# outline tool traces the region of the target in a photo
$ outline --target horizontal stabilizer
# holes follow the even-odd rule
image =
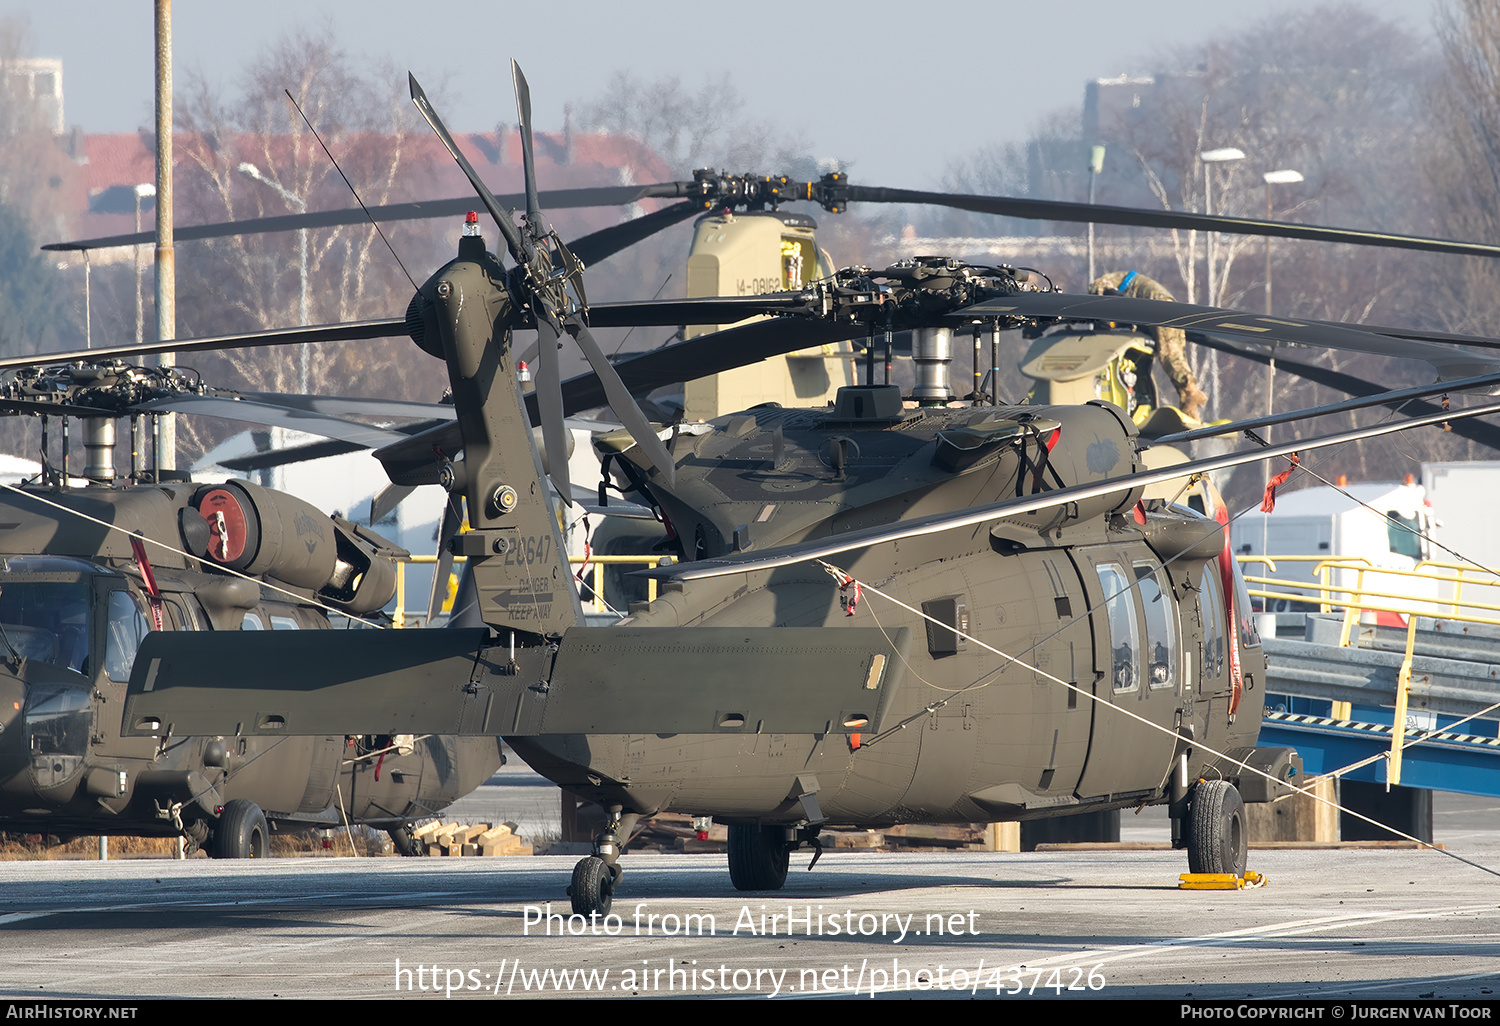
[[[901,677],[910,642],[908,629],[842,628],[573,628],[563,635],[554,661],[535,649],[518,649],[514,665],[508,643],[491,645],[485,629],[153,633],[143,641],[135,663],[124,709],[125,736],[378,734],[533,735],[583,733],[845,733],[878,731]]]

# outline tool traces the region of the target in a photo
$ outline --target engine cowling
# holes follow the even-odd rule
[[[403,553],[380,536],[341,519],[329,517],[304,500],[248,482],[239,480],[204,486],[196,492],[181,518],[181,533],[189,551],[203,560],[250,576],[271,578],[317,592],[320,598],[343,611],[362,613],[378,610],[394,596],[396,573],[392,557]]]

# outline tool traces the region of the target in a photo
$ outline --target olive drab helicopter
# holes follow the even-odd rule
[[[141,439],[134,438],[128,484],[118,484],[114,458],[116,421],[129,416],[135,436],[146,415],[169,410],[220,410],[233,418],[288,423],[372,446],[404,436],[394,431],[270,404],[273,398],[215,394],[185,372],[112,361],[24,367],[0,389],[0,412],[41,417],[44,461],[40,478],[0,493],[0,831],[180,837],[218,857],[265,856],[269,830],[339,825],[344,820],[386,827],[405,852],[415,852],[407,826],[475,788],[504,762],[495,739],[327,735],[272,740],[214,735],[153,740],[119,735],[120,709],[137,645],[149,631],[303,630],[319,634],[377,612],[395,593],[395,559],[406,554],[378,535],[289,495],[246,481],[194,484],[185,475],[140,465]],[[82,420],[86,458],[79,478],[70,473],[68,420]],[[48,424],[62,425],[60,461],[49,463]],[[427,404],[411,404],[400,412],[429,424],[435,415]],[[357,401],[308,400],[325,408],[357,406]]]
[[[1254,315],[1118,296],[1067,296],[1020,269],[925,256],[882,269],[850,267],[786,293],[588,305],[579,253],[549,230],[535,183],[526,81],[513,63],[526,175],[525,220],[518,225],[470,166],[413,78],[412,98],[466,175],[503,238],[507,269],[469,216],[452,259],[419,287],[403,320],[303,331],[303,337],[404,334],[447,366],[456,419],[376,450],[394,485],[438,482],[463,501],[470,529],[453,534],[448,549],[469,559],[458,613],[445,629],[372,632],[152,632],[140,643],[124,705],[122,733],[164,746],[187,734],[248,738],[318,734],[502,736],[540,773],[607,809],[607,820],[568,888],[578,914],[607,912],[620,881],[622,843],[640,816],[679,810],[728,823],[730,878],[743,891],[782,887],[794,848],[814,847],[823,828],[923,821],[1027,820],[1162,802],[1194,871],[1244,871],[1244,802],[1269,802],[1300,777],[1295,751],[1257,746],[1266,668],[1242,583],[1227,552],[1226,510],[1173,502],[1190,479],[1228,467],[1405,429],[1499,413],[1496,402],[1148,471],[1137,425],[1115,404],[1009,405],[995,395],[957,399],[945,370],[953,339],[1052,322],[1170,326],[1236,347],[1276,339],[1426,360],[1448,382],[1405,393],[1431,395],[1500,383],[1500,343]],[[656,509],[682,562],[655,570],[662,592],[611,627],[585,626],[547,494],[534,423],[552,452],[566,414],[608,402],[624,429],[594,439],[608,470],[599,492],[623,491]],[[630,394],[813,346],[864,339],[867,352],[910,330],[919,383],[912,397],[867,375],[818,410],[769,406],[662,429],[647,422]],[[853,187],[838,174],[814,183],[701,174],[694,186],[842,207],[853,198],[932,203],[1058,219],[1241,230],[1357,243],[1375,235],[1187,215]],[[590,327],[735,322],[755,313],[772,316],[611,364]],[[517,385],[517,330],[537,331],[536,391]],[[557,350],[576,342],[592,371],[560,381]],[[1404,238],[1398,245],[1500,256],[1498,248]],[[1302,410],[1249,423],[1307,419],[1323,410]],[[1392,401],[1389,393],[1339,405],[1345,410]],[[551,472],[560,497],[572,493],[561,466]],[[1146,488],[1177,483],[1172,496],[1147,499]]]

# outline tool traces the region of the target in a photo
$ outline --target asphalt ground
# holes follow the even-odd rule
[[[210,860],[0,863],[0,997],[23,999],[276,998],[458,1000],[534,997],[853,996],[1207,1000],[1495,1001],[1500,989],[1500,801],[1444,798],[1437,807],[1437,839],[1482,869],[1429,850],[1251,850],[1250,867],[1268,878],[1264,887],[1241,891],[1179,891],[1185,858],[1168,851],[1041,852],[1028,854],[831,852],[807,873],[808,854],[798,853],[783,891],[749,894],[733,890],[721,855],[628,855],[611,920],[570,919],[565,891],[575,857],[440,859],[282,859],[230,863]],[[1147,828],[1127,819],[1125,838]]]

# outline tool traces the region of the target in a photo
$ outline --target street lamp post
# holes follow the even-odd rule
[[[1230,162],[1245,159],[1245,153],[1237,148],[1223,148],[1200,152],[1199,159],[1204,163],[1205,207],[1205,215],[1213,216],[1211,192],[1211,177],[1210,173],[1212,164]],[[1215,245],[1217,233],[1210,231],[1207,236],[1206,246],[1207,252],[1207,305],[1212,306],[1217,304],[1215,269]]]
[[[308,267],[307,251],[308,243],[307,229],[301,227],[298,231],[299,243],[299,323],[304,326],[309,323]],[[261,172],[256,165],[249,162],[241,162],[236,170],[252,179],[273,189],[298,213],[306,213],[306,204],[304,200]],[[299,392],[306,394],[309,389],[309,373],[307,349],[304,345],[299,351]]]
[[[1305,177],[1297,171],[1289,169],[1264,172],[1262,176],[1266,186],[1266,219],[1271,220],[1273,213],[1271,186],[1275,184],[1292,184],[1302,182]],[[1265,282],[1264,303],[1266,316],[1272,315],[1272,271],[1270,237],[1266,236],[1265,241]],[[1267,364],[1266,377],[1266,415],[1273,415],[1274,381],[1276,367],[1273,348]],[[1269,518],[1263,518],[1262,554],[1268,554],[1268,540]],[[1265,484],[1269,488],[1272,467],[1268,461],[1264,466]],[[1264,431],[1265,440],[1269,442],[1271,436],[1269,425]]]
[[[143,343],[143,274],[142,247],[138,244],[135,248],[136,289],[135,304],[135,342],[138,347]],[[142,205],[144,199],[156,197],[156,189],[154,184],[145,183],[134,186],[134,196],[135,230],[138,235],[141,231]]]
[[[1270,220],[1273,215],[1271,186],[1275,184],[1292,184],[1304,181],[1304,176],[1296,170],[1285,169],[1266,172],[1262,176],[1266,186],[1266,219]],[[1264,298],[1265,314],[1272,315],[1272,273],[1270,236],[1265,236],[1265,281]]]
[[[1205,214],[1212,216],[1213,212],[1211,194],[1211,165],[1245,159],[1244,152],[1236,148],[1223,148],[1200,152],[1199,157],[1204,166],[1205,202]],[[1215,306],[1218,302],[1215,269],[1215,245],[1217,233],[1209,231],[1206,238],[1207,272],[1207,306]],[[1219,368],[1218,351],[1214,350],[1209,353],[1210,394],[1218,401]]]
[[[1090,163],[1089,193],[1088,202],[1091,207],[1095,201],[1095,189],[1097,177],[1102,171],[1105,149],[1104,145],[1095,145],[1091,148]],[[1087,226],[1087,256],[1088,264],[1087,281],[1091,284],[1095,279],[1095,255],[1094,224],[1091,220]]]

